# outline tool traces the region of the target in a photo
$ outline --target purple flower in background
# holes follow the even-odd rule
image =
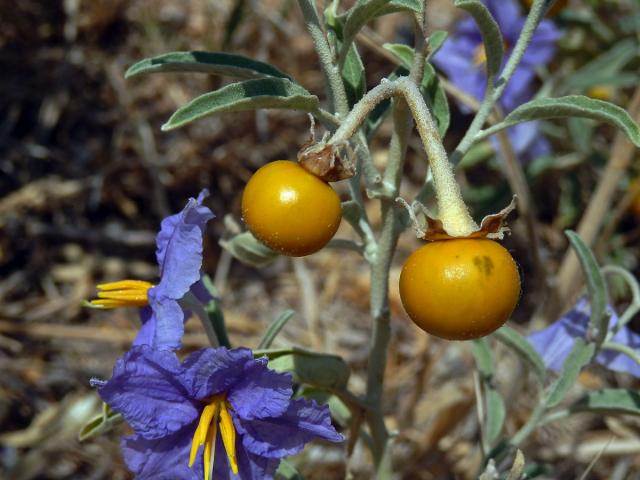
[[[577,337],[584,338],[586,334],[590,317],[590,306],[586,298],[581,298],[573,308],[550,326],[542,330],[529,335],[528,340],[542,357],[547,368],[555,371],[559,371],[572,348]],[[640,379],[640,366],[628,356],[621,352],[609,350],[603,350],[596,356],[595,361],[610,370],[628,373]],[[640,349],[640,336],[632,331],[625,325],[611,338],[610,342],[628,346],[635,350]],[[612,330],[620,320],[615,312],[609,305],[606,311],[610,314],[609,329]]]
[[[272,479],[282,457],[300,453],[306,443],[317,437],[337,443],[344,439],[331,424],[328,407],[302,399],[292,399],[292,379],[290,375],[267,369],[267,358],[255,359],[249,349],[206,348],[191,354],[181,364],[173,352],[143,345],[134,347],[115,364],[112,378],[107,381],[92,381],[102,399],[121,415],[136,433],[123,439],[121,446],[126,463],[139,479],[191,479],[195,480]]]
[[[160,282],[155,286],[149,282],[134,280],[126,280],[98,285],[98,299],[88,302],[89,306],[100,308],[113,308],[125,306],[143,307],[140,314],[142,325],[133,345],[150,345],[155,348],[174,349],[179,348],[184,331],[184,321],[188,317],[178,301],[191,291],[198,300],[206,304],[211,298],[201,282],[201,269],[203,257],[203,237],[206,223],[215,216],[210,209],[201,203],[209,194],[205,188],[196,199],[191,198],[183,210],[177,214],[165,218],[161,224],[161,229],[156,238],[157,249],[156,256],[160,271]]]
[[[486,56],[480,32],[472,17],[466,17],[457,24],[455,31],[434,57],[433,61],[449,78],[454,85],[477,99],[482,100],[487,83]],[[507,113],[532,98],[532,90],[536,67],[547,63],[552,57],[555,51],[555,42],[562,35],[550,20],[542,20],[535,31],[530,43],[499,101],[500,107]],[[513,49],[525,22],[525,18],[516,0],[483,0],[485,4],[493,16],[501,30],[505,44],[505,64]],[[549,148],[545,139],[539,134],[536,122],[528,122],[508,129],[508,133],[516,153],[527,152],[532,158],[536,155],[548,152]],[[463,111],[469,111],[465,105],[459,105]]]

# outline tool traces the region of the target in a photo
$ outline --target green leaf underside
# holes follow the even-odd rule
[[[486,437],[490,446],[493,446],[498,439],[502,431],[506,416],[506,407],[503,398],[497,390],[491,386],[487,386],[485,393],[487,414],[486,429]]]
[[[79,433],[78,438],[81,442],[107,432],[124,422],[124,420],[121,414],[113,411],[106,403],[103,403],[102,409],[102,413],[92,419],[83,427]]]
[[[577,338],[572,349],[564,363],[559,377],[549,388],[549,393],[545,403],[547,408],[551,408],[559,404],[563,399],[570,389],[574,386],[583,367],[590,363],[595,353],[595,345],[591,343],[587,343],[581,338]]]
[[[176,111],[162,127],[163,131],[171,130],[185,125],[198,119],[217,114],[262,109],[290,109],[311,112],[317,110],[319,103],[318,97],[311,94],[301,86],[285,79],[273,78],[265,78],[233,83],[215,91],[199,96]]]
[[[263,354],[270,358],[268,367],[278,372],[288,372],[292,374],[294,383],[306,384],[327,389],[344,389],[348,381],[350,373],[349,367],[341,357],[334,355],[311,352],[299,349],[283,349],[274,354],[267,350],[259,351],[254,351],[254,357]]]
[[[431,35],[427,38],[427,42],[429,46],[429,53],[426,59],[427,62],[434,56],[441,47],[448,36],[448,32],[439,30],[431,33]]]
[[[290,77],[273,66],[241,55],[231,54],[220,52],[187,51],[183,52],[172,52],[139,61],[130,67],[125,74],[125,79],[142,74],[172,72],[193,72],[227,76],[243,79],[250,79],[264,77],[274,77],[290,79]]]
[[[472,351],[476,364],[477,368],[484,380],[490,380],[494,372],[492,354],[487,341],[485,337],[480,339],[473,340],[471,344]]]
[[[343,48],[350,48],[351,44],[358,33],[366,23],[378,16],[384,15],[395,12],[406,11],[417,13],[421,12],[422,6],[420,0],[358,0],[352,8],[346,12],[345,16],[343,32]]]
[[[267,265],[277,258],[278,253],[272,250],[259,241],[249,232],[244,232],[235,236],[228,240],[220,240],[219,244],[235,258],[241,262],[248,265],[259,268]]]
[[[498,74],[501,68],[504,52],[504,41],[497,23],[485,5],[478,0],[456,0],[454,3],[456,7],[460,8],[472,15],[478,26],[482,36],[486,57],[487,71],[487,75],[491,77]]]
[[[348,52],[342,71],[342,76],[344,83],[350,106],[352,106],[359,101],[366,92],[366,88],[365,69],[355,44],[352,44]]]
[[[610,414],[627,414],[640,415],[640,393],[631,390],[623,389],[604,389],[595,391],[588,393],[582,398],[569,407],[573,411],[583,411],[600,412]]]
[[[296,469],[292,464],[283,459],[282,459],[276,472],[275,477],[276,480],[304,480],[302,476]]]
[[[593,253],[581,239],[576,232],[568,230],[565,233],[578,257],[585,277],[590,299],[590,330],[594,329],[597,333],[596,338],[596,345],[601,345],[605,339],[608,331],[609,317],[606,312],[606,306],[607,296],[605,280],[597,263]]]
[[[540,381],[544,381],[546,374],[544,362],[540,356],[529,342],[515,330],[508,326],[504,326],[497,330],[494,334],[498,340],[515,352],[520,358],[532,367],[534,372]]]
[[[258,349],[268,349],[277,335],[291,318],[295,314],[295,310],[286,310],[277,316],[274,320],[269,326],[265,332],[258,346]]]
[[[640,128],[625,110],[611,103],[579,95],[572,95],[563,97],[538,99],[524,104],[512,111],[500,124],[500,129],[509,127],[518,123],[535,120],[569,117],[578,117],[589,118],[610,123],[623,130],[628,137],[636,146],[640,146]]]

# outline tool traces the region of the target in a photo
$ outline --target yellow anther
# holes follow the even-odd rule
[[[97,285],[98,293],[98,298],[87,302],[86,305],[90,307],[108,309],[120,307],[142,307],[148,305],[148,290],[155,285],[148,282],[137,280],[123,280],[119,281]]]
[[[476,65],[480,65],[485,63],[487,59],[484,44],[481,43],[476,49],[474,53],[474,64]]]
[[[220,432],[233,474],[238,474],[238,469],[236,453],[236,433],[232,418],[229,412],[230,406],[228,402],[225,400],[221,402],[220,419]]]
[[[230,412],[231,408],[224,394],[220,394],[213,397],[210,402],[204,408],[192,440],[189,462],[189,467],[193,466],[199,450],[201,446],[204,446],[203,458],[204,474],[204,480],[210,480],[213,469],[213,465],[215,458],[215,450],[218,428],[219,427],[222,440],[229,462],[231,469],[234,474],[238,474],[238,467],[236,453],[236,432]]]

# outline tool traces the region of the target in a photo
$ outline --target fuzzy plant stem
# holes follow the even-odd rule
[[[492,111],[495,104],[499,100],[522,58],[541,19],[545,11],[545,0],[534,0],[527,17],[522,31],[506,64],[503,70],[495,83],[495,88],[488,88],[480,106],[469,128],[452,155],[451,160],[453,164],[457,164],[468,150],[477,140],[477,135],[481,130]]]
[[[324,31],[314,0],[298,0],[304,19],[305,24],[314,44],[319,60],[321,69],[325,78],[329,102],[332,106],[338,121],[342,120],[349,112],[349,104],[345,88],[335,56]],[[365,179],[368,188],[375,189],[381,180],[380,175],[373,164],[364,133],[359,131],[354,138],[357,150],[357,155],[361,162],[361,170],[364,174]],[[363,200],[359,184],[360,178],[359,174],[350,179],[350,191],[353,199],[363,207]],[[322,120],[330,120],[327,115],[323,115]]]

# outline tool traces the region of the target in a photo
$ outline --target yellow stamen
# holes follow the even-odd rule
[[[480,65],[485,63],[487,59],[486,54],[485,48],[483,43],[482,43],[480,44],[479,44],[474,53],[474,64],[476,65]]]
[[[233,474],[238,474],[238,469],[236,453],[236,432],[229,410],[231,407],[225,399],[221,404],[220,417],[220,431],[223,442],[229,461]]]
[[[217,424],[214,418],[214,421],[208,431],[206,437],[204,448],[203,462],[204,464],[204,480],[210,480],[212,474],[213,468],[213,464],[215,457],[215,446],[217,435]]]
[[[148,305],[148,290],[155,285],[148,282],[137,280],[124,280],[120,281],[97,285],[98,292],[97,297],[99,298],[86,302],[86,306],[107,309],[132,306],[133,307],[142,307]]]
[[[213,467],[217,434],[219,425],[220,432],[225,450],[228,458],[231,469],[234,474],[238,474],[238,466],[236,452],[236,432],[230,412],[232,406],[227,402],[225,394],[221,394],[213,397],[210,401],[204,408],[197,427],[194,433],[190,452],[189,467],[193,466],[200,447],[204,445],[203,459],[204,467],[204,480],[210,480],[213,471]]]

